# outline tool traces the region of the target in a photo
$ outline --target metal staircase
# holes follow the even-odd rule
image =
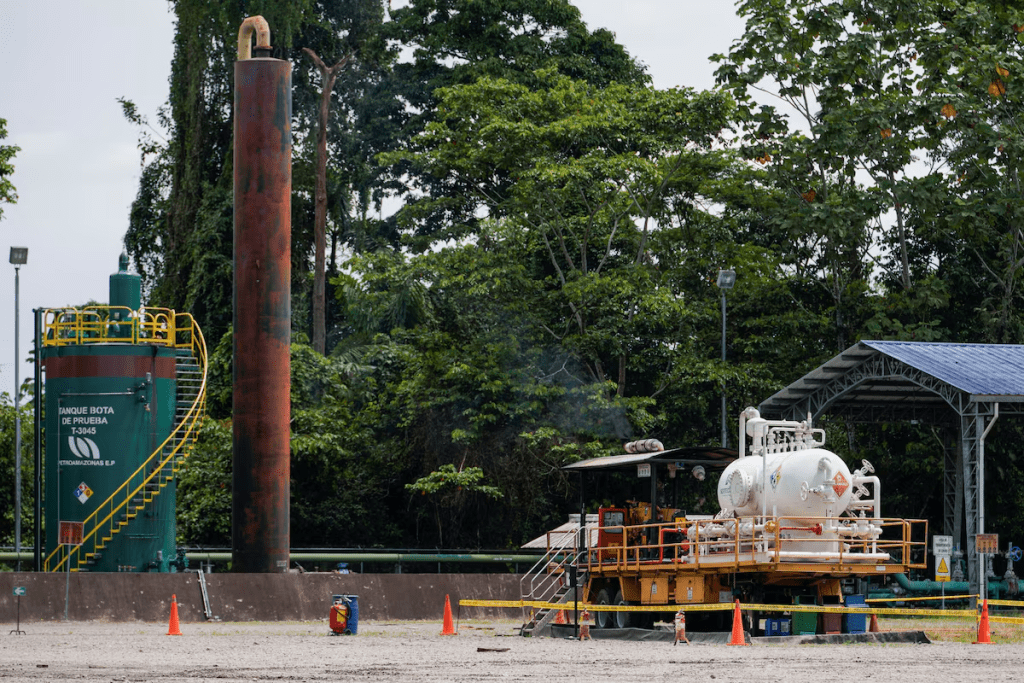
[[[574,587],[570,578],[575,573],[581,603],[586,582],[584,559],[588,551],[585,544],[587,529],[578,527],[571,532],[548,533],[548,550],[526,574],[521,581],[521,597],[524,602],[541,602],[561,604],[571,604],[575,596]],[[524,604],[523,611],[524,623],[520,630],[521,635],[531,637],[547,636],[559,610],[546,607],[535,608]]]
[[[169,436],[153,452],[83,523],[82,544],[78,546],[58,545],[44,561],[44,571],[89,571],[102,556],[102,552],[117,535],[131,525],[175,479],[176,474],[191,453],[205,414],[207,371],[207,355],[205,342],[200,329],[190,315],[171,312],[150,314],[155,309],[147,309],[147,316],[153,316],[147,327],[147,317],[137,323],[140,329],[133,337],[140,342],[173,346],[175,350],[176,401],[174,426]],[[92,344],[102,339],[91,339]]]

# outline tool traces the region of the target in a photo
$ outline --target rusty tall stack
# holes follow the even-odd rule
[[[250,17],[244,21],[239,34],[238,60],[234,68],[234,338],[232,559],[234,572],[266,573],[287,571],[289,558],[290,406],[290,326],[291,62],[271,58],[269,29],[263,17]],[[254,31],[258,39],[253,59],[250,43]]]

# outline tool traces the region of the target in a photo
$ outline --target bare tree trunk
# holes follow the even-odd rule
[[[909,258],[907,240],[907,231],[904,220],[904,211],[901,205],[896,200],[896,194],[895,192],[896,182],[894,174],[891,170],[888,174],[890,185],[893,189],[894,207],[896,215],[900,248],[902,272],[901,270],[903,289],[906,291],[911,289],[911,279],[909,267]]]
[[[316,157],[315,212],[314,234],[315,238],[315,259],[313,293],[313,333],[312,344],[315,351],[322,355],[326,352],[325,291],[326,215],[327,205],[326,174],[327,148],[327,127],[331,94],[338,74],[349,60],[348,56],[329,68],[314,51],[308,48],[302,48],[313,60],[323,79],[323,85],[320,100]]]

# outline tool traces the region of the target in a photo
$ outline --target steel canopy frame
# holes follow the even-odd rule
[[[980,593],[986,573],[979,560],[973,541],[976,535],[984,532],[984,438],[998,417],[1024,415],[1024,372],[1014,374],[1013,367],[1024,369],[1024,345],[947,344],[864,341],[854,345],[760,404],[760,413],[785,419],[800,420],[825,414],[860,423],[909,421],[938,425],[957,435],[960,443],[947,442],[944,449],[944,533],[961,539],[961,521],[966,519],[968,576],[972,592]]]

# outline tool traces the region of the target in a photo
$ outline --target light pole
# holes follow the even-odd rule
[[[736,272],[731,269],[718,270],[717,285],[721,291],[722,328],[721,347],[721,358],[724,364],[726,357],[726,291],[733,288],[736,280]],[[721,443],[723,448],[728,448],[728,443],[725,382],[723,378],[722,386],[721,407]]]
[[[19,405],[20,401],[19,346],[19,276],[20,266],[26,264],[28,251],[27,247],[11,247],[9,262],[15,266],[15,352],[14,375],[15,382],[14,401],[15,423],[15,509],[14,513],[15,533],[15,552],[18,557],[17,562],[17,571],[21,570],[20,550],[21,530],[21,429]]]

